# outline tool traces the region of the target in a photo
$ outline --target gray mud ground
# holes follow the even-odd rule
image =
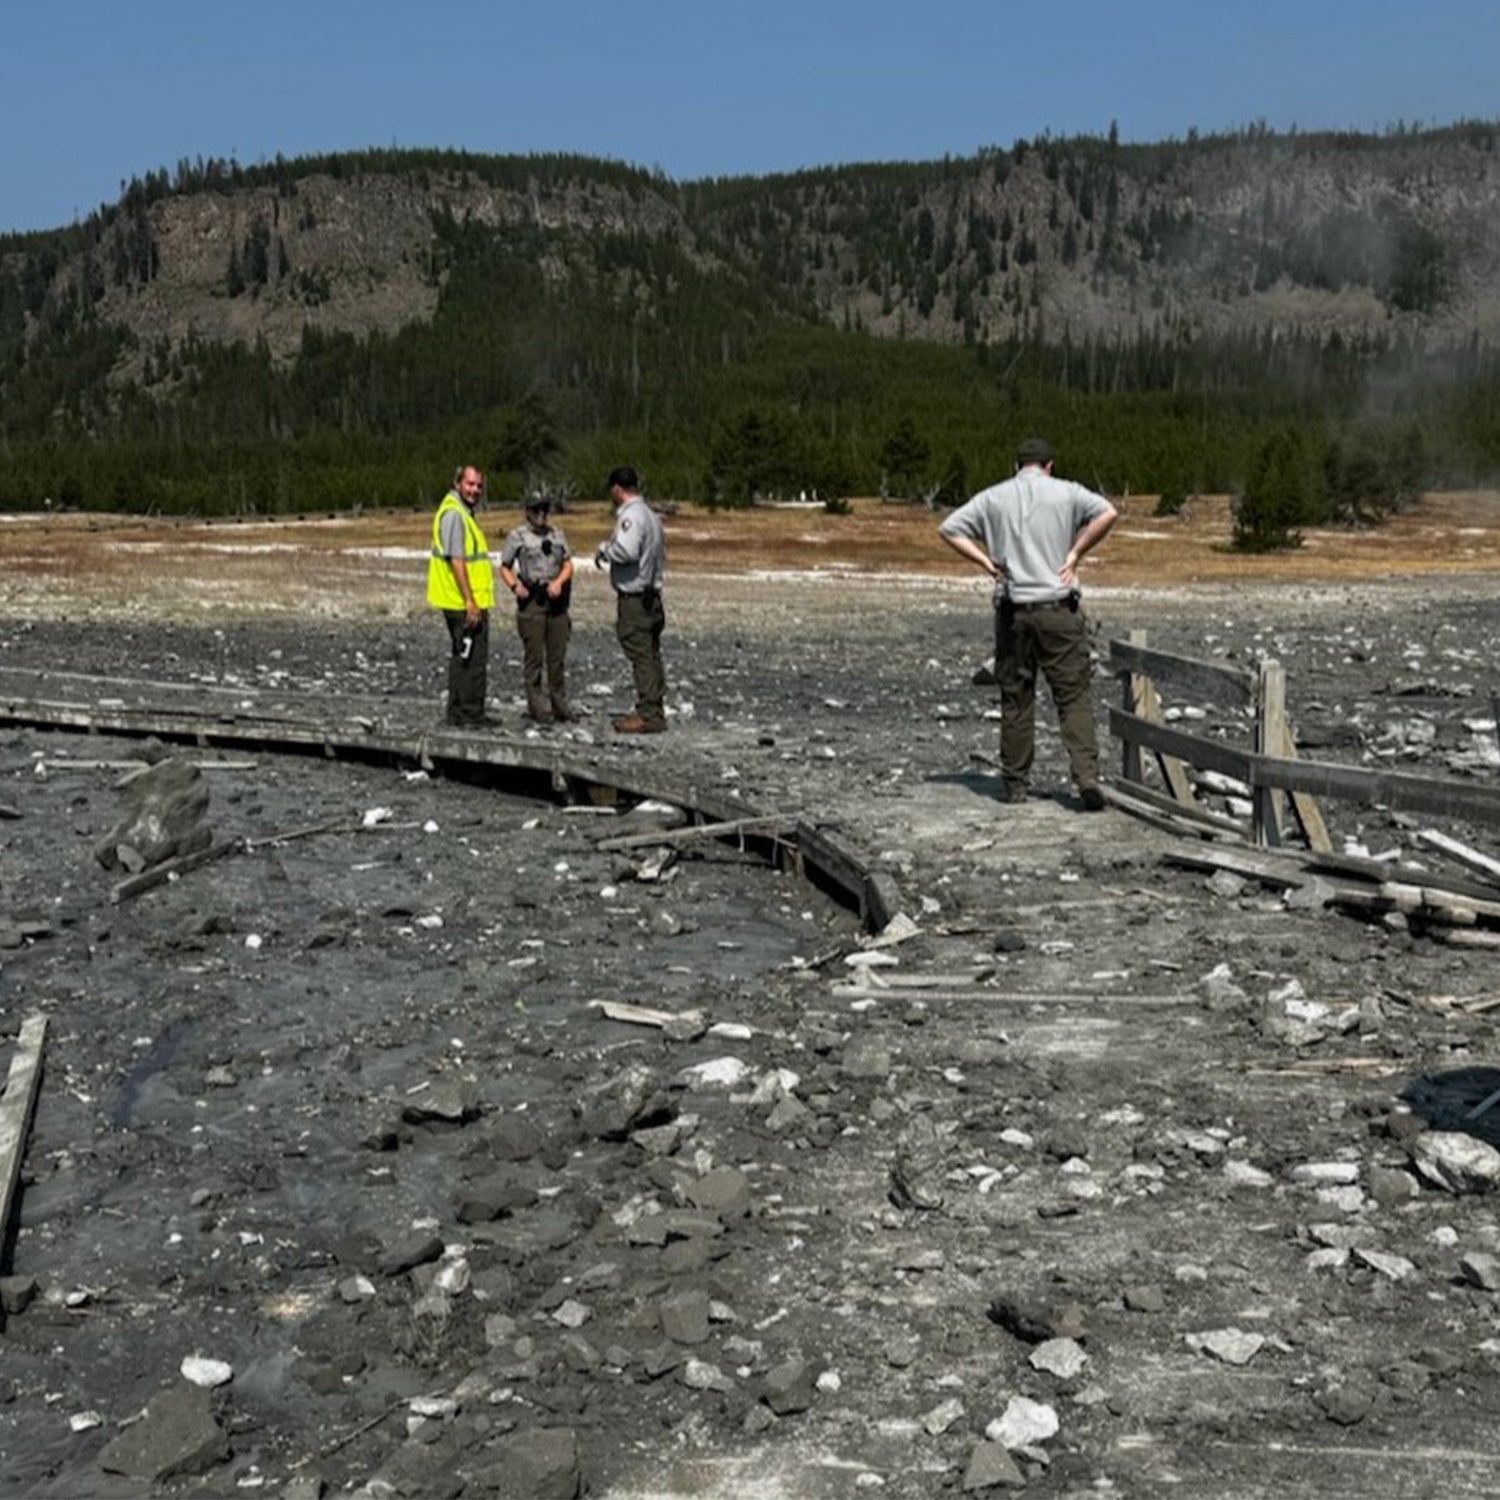
[[[91,849],[120,813],[119,779],[139,740],[0,729],[0,1035],[47,1013],[46,1069],[4,1271],[37,1285],[0,1337],[0,1491],[9,1496],[289,1494],[788,1497],[983,1493],[987,1480],[1044,1495],[1494,1495],[1500,1359],[1494,1199],[1418,1185],[1393,1107],[1414,1077],[1499,1062],[1493,1016],[1454,1003],[1500,993],[1495,958],[1161,864],[1173,839],[1118,812],[1078,812],[1045,709],[1037,794],[1021,808],[994,799],[995,705],[968,677],[988,644],[972,592],[857,587],[777,598],[742,585],[675,596],[667,652],[678,719],[665,738],[608,746],[607,711],[623,705],[623,669],[605,628],[578,630],[574,698],[590,710],[569,748],[829,822],[898,880],[919,931],[861,985],[855,918],[797,880],[721,844],[694,848],[654,879],[649,850],[606,854],[598,839],[648,824],[387,770],[259,753],[177,751],[208,766],[214,835],[258,838],[347,815],[351,827],[224,859],[117,907]],[[1491,689],[1500,607],[1458,581],[1425,596],[1393,586],[1302,597],[1099,598],[1097,624],[1197,656],[1282,659],[1306,755],[1492,781]],[[430,621],[205,628],[0,620],[6,696],[275,708],[419,725],[434,718],[439,642]],[[1334,841],[1426,860],[1412,817],[1331,804]],[[689,1011],[728,1029],[675,1036],[602,1019],[605,998]],[[1354,1024],[1299,1038],[1267,1023],[1295,984]],[[201,1401],[178,1372],[192,1354],[228,1362],[233,1379]],[[491,682],[517,736],[513,648],[502,632]],[[192,1432],[187,1475],[157,1479],[175,1422]],[[730,1057],[744,1068],[731,1086],[693,1084],[685,1068]],[[1006,1413],[1041,1423],[997,1449],[980,1445]],[[1445,830],[1492,852],[1487,830]]]

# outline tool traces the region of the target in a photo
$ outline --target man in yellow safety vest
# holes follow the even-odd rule
[[[446,724],[462,728],[480,727],[492,722],[485,715],[487,676],[489,612],[494,602],[493,570],[484,535],[473,514],[484,492],[484,474],[474,465],[464,464],[456,470],[452,489],[445,496],[433,518],[426,596],[429,604],[443,611],[452,647],[448,666]]]

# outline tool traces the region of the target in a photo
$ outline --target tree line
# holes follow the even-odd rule
[[[1012,207],[963,195],[976,163],[883,164],[677,186],[637,168],[571,157],[489,158],[450,152],[378,151],[257,164],[186,161],[125,186],[118,204],[57,235],[0,239],[0,507],[74,506],[178,513],[283,512],[430,503],[460,457],[486,465],[495,491],[593,494],[611,465],[626,458],[645,470],[654,493],[742,506],[761,496],[879,494],[945,504],[1006,473],[1018,438],[1041,432],[1059,449],[1061,469],[1109,493],[1159,494],[1168,510],[1193,493],[1244,490],[1242,546],[1288,545],[1307,524],[1373,522],[1428,484],[1485,482],[1500,468],[1500,359],[1477,340],[1441,353],[1423,347],[1401,321],[1356,337],[1290,328],[1203,335],[1143,307],[1127,332],[1049,330],[1024,273],[1069,238],[1097,278],[1201,250],[1191,213],[1123,196],[1120,183],[1168,175],[1193,154],[1324,149],[1323,138],[1272,138],[1252,132],[1137,148],[1106,139],[1020,141],[977,158],[991,182],[1029,173],[1030,197]],[[426,274],[440,293],[432,321],[362,338],[307,326],[291,358],[265,345],[138,336],[97,313],[106,284],[146,283],[158,272],[149,209],[167,194],[271,188],[289,200],[310,172],[353,177],[381,172],[593,192],[598,186],[675,201],[695,236],[510,225],[499,234],[437,202]],[[1452,273],[1452,248],[1402,220],[1387,226],[1385,258],[1362,260],[1360,225],[1333,218],[1299,240],[1291,198],[1271,193],[1250,212],[1263,244],[1315,282],[1353,266],[1396,305],[1442,299]],[[857,315],[831,316],[821,285],[831,278],[920,313],[924,297],[954,297],[961,338],[874,337]],[[327,293],[254,223],[226,255],[224,297],[254,297],[270,282],[295,276],[305,299]],[[978,312],[981,287],[1013,283],[1019,317],[997,334]],[[1491,126],[1452,127],[1454,145],[1493,153]]]

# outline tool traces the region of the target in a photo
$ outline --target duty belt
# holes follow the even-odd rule
[[[1068,595],[1059,598],[1027,602],[1016,602],[1008,599],[1002,600],[1002,607],[1021,613],[1062,609],[1077,610],[1077,595]]]

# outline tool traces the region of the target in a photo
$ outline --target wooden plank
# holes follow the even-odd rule
[[[1256,753],[1263,756],[1279,754],[1288,737],[1285,721],[1285,673],[1279,662],[1264,661],[1260,664],[1256,689],[1256,704],[1253,740]],[[1259,846],[1281,847],[1284,843],[1285,795],[1280,791],[1261,782],[1252,786],[1252,840]]]
[[[1131,638],[1130,642],[1113,639],[1108,643],[1111,669],[1148,676],[1184,689],[1187,695],[1208,700],[1216,705],[1243,710],[1252,700],[1256,681],[1251,671],[1216,661],[1192,658],[1149,648]]]
[[[1287,861],[1268,858],[1264,851],[1197,850],[1184,849],[1165,852],[1160,858],[1167,863],[1191,869],[1209,871],[1224,870],[1283,888],[1296,888],[1306,883],[1304,876]]]
[[[694,1009],[678,1012],[662,1010],[623,1002],[600,1000],[589,1002],[590,1006],[599,1010],[606,1018],[626,1023],[662,1028],[677,1024],[697,1025],[703,1021],[702,1010]]]
[[[1287,790],[1300,790],[1319,796],[1358,802],[1382,804],[1393,809],[1422,812],[1489,824],[1500,824],[1500,787],[1465,783],[1449,779],[1430,778],[1315,761],[1300,761],[1250,756],[1253,766],[1242,778]]]
[[[1434,829],[1420,829],[1414,834],[1418,841],[1438,850],[1471,870],[1493,877],[1500,878],[1500,861],[1488,856],[1469,846]]]
[[[1477,918],[1481,917],[1492,923],[1500,922],[1500,901],[1475,899],[1466,897],[1457,897],[1441,889],[1425,884],[1422,888],[1423,906],[1438,911],[1460,910]]]
[[[1098,988],[1077,992],[1005,992],[978,985],[954,990],[920,992],[920,998],[926,1002],[950,1004],[977,1002],[982,1005],[1032,1005],[1043,1006],[1096,1005],[1106,1008],[1135,1006],[1145,1008],[1202,1007],[1202,996],[1190,993],[1161,993],[1111,992]],[[913,998],[911,992],[857,988],[850,986],[831,986],[829,993],[839,999],[881,999],[893,1002]]]
[[[1122,778],[1130,784],[1143,784],[1144,778],[1140,745],[1128,739],[1122,742]],[[1149,682],[1149,678],[1136,673],[1126,672],[1121,678],[1123,698],[1122,706],[1124,711],[1133,714],[1141,714],[1142,685]],[[1130,639],[1133,644],[1144,646],[1146,639],[1146,631],[1138,629],[1132,631]]]
[[[1196,800],[1184,761],[1174,756],[1159,751],[1156,756],[1158,767],[1176,802],[1187,808],[1196,807]],[[1155,724],[1163,722],[1161,701],[1154,683],[1150,678],[1132,677],[1131,681],[1137,691],[1133,708],[1135,713]]]
[[[1432,887],[1443,891],[1446,895],[1481,900],[1500,899],[1500,888],[1478,881],[1399,863],[1382,861],[1329,850],[1309,852],[1304,861],[1309,870],[1358,875],[1378,883],[1396,880],[1410,885]]]
[[[673,846],[705,839],[719,839],[745,833],[757,833],[773,837],[783,834],[789,835],[796,827],[797,815],[769,814],[723,821],[692,824],[673,829],[610,837],[598,841],[594,847],[601,852],[613,852],[660,845]]]
[[[168,860],[117,883],[111,891],[111,903],[120,904],[192,870],[244,849],[246,841],[237,837],[214,844],[191,854]]]
[[[48,1020],[43,1014],[29,1016],[21,1025],[16,1051],[12,1056],[5,1093],[0,1099],[0,1243],[7,1239],[16,1189],[19,1182],[26,1141],[41,1077],[41,1061]]]
[[[1448,946],[1471,949],[1500,949],[1500,932],[1479,929],[1436,926],[1427,930],[1427,936]]]
[[[1137,808],[1129,804],[1140,804],[1168,815],[1182,824],[1194,825],[1208,831],[1244,838],[1248,832],[1246,825],[1226,815],[1214,812],[1196,803],[1190,806],[1183,805],[1173,797],[1137,783],[1120,786],[1104,782],[1102,789],[1107,799],[1127,811],[1135,812]]]
[[[45,762],[50,772],[80,770],[142,771],[148,768],[150,763],[142,760],[119,760],[75,759],[65,756],[49,756]],[[254,760],[196,760],[188,763],[201,771],[254,770],[260,763]]]
[[[884,909],[889,903],[873,890],[869,873],[860,857],[831,831],[817,828],[806,822],[799,822],[796,829],[796,841],[804,872],[810,869],[822,880],[842,889],[851,903],[856,904],[868,927],[877,931],[895,913]]]
[[[1323,817],[1315,799],[1305,792],[1294,790],[1289,795],[1291,809],[1301,827],[1304,837],[1310,848],[1321,851],[1331,850],[1332,844]],[[1267,735],[1267,742],[1257,748],[1268,754],[1290,760],[1298,759],[1294,733],[1290,720],[1285,711],[1285,694],[1283,673],[1279,721],[1276,733]]]
[[[1161,724],[1152,724],[1147,720],[1111,706],[1109,710],[1110,731],[1123,740],[1131,740],[1155,752],[1172,755],[1189,764],[1216,771],[1252,784],[1252,768],[1258,758],[1252,752]]]

